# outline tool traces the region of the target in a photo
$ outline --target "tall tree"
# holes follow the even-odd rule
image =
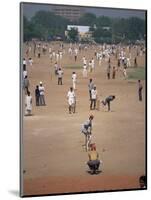
[[[97,18],[95,17],[97,16],[91,13],[85,13],[84,15],[80,17],[79,21],[79,25],[91,26],[91,25],[95,24]]]
[[[78,41],[78,30],[75,28],[71,28],[68,32],[68,33],[69,40],[73,41],[71,42]]]

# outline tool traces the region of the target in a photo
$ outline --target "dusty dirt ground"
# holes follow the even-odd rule
[[[106,75],[106,69],[107,63],[104,61],[100,67],[95,58],[95,72],[89,74],[87,79],[82,77],[82,69],[67,69],[66,65],[82,65],[82,57],[85,56],[90,59],[94,56],[94,51],[91,47],[87,52],[83,52],[79,55],[76,64],[74,58],[70,58],[67,54],[63,57],[62,64],[64,73],[62,86],[57,86],[57,78],[54,74],[54,60],[51,64],[48,54],[44,55],[39,59],[32,56],[34,62],[32,67],[27,67],[30,84],[30,89],[33,99],[33,116],[27,117],[23,117],[24,124],[23,129],[23,164],[24,176],[23,180],[24,186],[24,195],[31,195],[61,193],[81,192],[139,188],[139,184],[138,180],[141,175],[145,173],[145,83],[143,82],[143,102],[138,102],[137,84],[137,80],[124,80],[121,72],[118,72],[115,80],[107,80]],[[94,114],[93,127],[93,140],[96,144],[100,159],[103,161],[102,172],[97,175],[90,175],[86,163],[89,157],[81,145],[84,143],[84,136],[80,131],[82,123],[88,118],[89,114]],[[116,99],[111,104],[111,112],[107,112],[107,107],[100,107],[100,111],[90,111],[89,106],[89,101],[88,86],[89,78],[93,78],[96,85],[98,93],[104,98],[111,94],[116,95]],[[66,96],[70,86],[72,86],[71,75],[73,71],[77,71],[78,79],[76,94],[77,98],[77,106],[75,114],[68,114],[68,106]],[[45,94],[46,106],[36,107],[34,95],[35,86],[39,84],[41,80],[46,90]],[[138,62],[139,66],[144,66],[144,57],[139,57]],[[117,66],[117,62],[111,57],[111,66]],[[60,46],[56,43],[55,47],[56,49]]]

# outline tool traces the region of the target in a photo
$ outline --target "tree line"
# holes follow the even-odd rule
[[[39,11],[29,20],[24,15],[23,20],[23,33],[24,41],[28,41],[33,38],[37,38],[41,40],[52,40],[56,38],[54,37],[60,36],[64,40],[66,40],[65,33],[67,29],[67,25],[77,25],[90,26],[90,31],[92,35],[93,40],[98,43],[109,43],[130,42],[134,42],[137,40],[144,40],[146,35],[146,25],[145,20],[141,19],[137,17],[123,18],[112,18],[104,16],[97,16],[91,13],[86,13],[80,17],[78,21],[73,22],[61,16],[56,15],[49,11]],[[71,29],[69,32],[69,40],[73,41],[77,40],[78,31]]]

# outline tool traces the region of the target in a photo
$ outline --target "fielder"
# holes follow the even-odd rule
[[[76,98],[75,93],[72,87],[70,87],[70,89],[67,94],[67,96],[69,107],[69,114],[74,113],[75,113],[76,102]]]
[[[27,95],[25,101],[25,116],[30,116],[32,113],[32,96],[31,96],[29,91],[27,91]]]
[[[114,100],[115,98],[115,96],[113,95],[108,96],[104,101],[101,101],[101,102],[105,107],[107,103],[108,106],[108,111],[110,111],[110,102]]]
[[[74,71],[72,74],[72,77],[73,89],[76,90],[76,85],[77,79],[77,75]]]

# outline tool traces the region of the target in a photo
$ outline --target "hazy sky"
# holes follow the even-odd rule
[[[145,19],[145,11],[141,10],[135,10],[121,9],[103,8],[84,7],[85,12],[89,12],[94,14],[98,16],[105,15],[103,16],[116,17],[121,17],[125,18],[132,17],[138,17],[144,19]],[[36,12],[40,10],[51,11],[53,5],[47,4],[38,4],[24,3],[23,6],[23,13],[27,18],[31,18]]]

